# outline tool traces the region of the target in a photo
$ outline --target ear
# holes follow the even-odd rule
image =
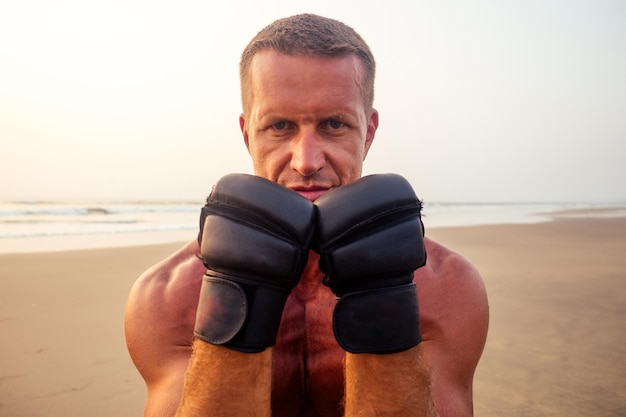
[[[374,139],[376,131],[378,127],[379,119],[378,111],[376,109],[372,109],[368,120],[365,140],[364,149],[363,159],[365,160],[372,143]]]
[[[239,122],[241,131],[243,136],[244,143],[249,153],[250,153],[249,140],[249,138],[246,126],[246,122],[244,113],[242,113],[239,118]]]

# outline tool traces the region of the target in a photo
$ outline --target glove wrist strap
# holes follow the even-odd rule
[[[417,297],[414,283],[394,287],[374,289],[347,293],[340,298],[334,310],[333,319],[333,328],[336,340],[343,349],[351,353],[396,353],[409,349],[422,341],[420,328]]]
[[[282,313],[288,294],[275,288],[248,285],[221,278],[209,270],[203,278],[196,318],[194,333],[201,340],[216,345],[222,345],[238,351],[250,353],[258,353],[275,344]]]

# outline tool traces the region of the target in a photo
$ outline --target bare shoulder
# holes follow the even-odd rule
[[[488,309],[486,292],[483,280],[479,272],[471,262],[462,255],[430,239],[425,239],[427,254],[427,265],[416,272],[416,281],[418,288],[429,296],[425,302],[429,305],[446,307],[445,311],[455,311],[457,307],[469,315],[472,311],[483,312]]]
[[[191,242],[178,251],[149,269],[140,276],[132,287],[128,300],[125,319],[125,331],[128,349],[133,361],[148,384],[153,379],[160,379],[163,372],[169,372],[168,366],[182,367],[183,359],[188,359],[193,341],[193,329],[200,285],[205,268],[198,256],[198,242]]]
[[[440,339],[451,333],[468,333],[461,339],[476,343],[475,348],[482,352],[488,324],[489,311],[486,291],[483,280],[478,270],[463,256],[430,239],[426,239],[427,261],[426,266],[416,271],[415,275],[422,318],[425,339]]]
[[[453,415],[458,416],[472,415],[472,388],[474,374],[486,342],[489,320],[489,309],[487,295],[483,280],[478,270],[463,256],[430,239],[426,239],[427,264],[415,272],[415,280],[417,287],[423,338],[423,352],[431,368],[432,387],[435,403],[441,416]]]

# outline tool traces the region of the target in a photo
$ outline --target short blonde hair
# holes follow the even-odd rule
[[[342,57],[354,54],[360,59],[363,68],[362,91],[365,109],[372,110],[374,98],[375,60],[368,46],[356,31],[343,23],[336,20],[312,14],[301,14],[277,20],[265,27],[251,40],[242,53],[239,69],[240,75],[242,105],[245,113],[250,99],[250,67],[255,54],[264,50],[273,50],[286,55],[308,55],[328,57]]]

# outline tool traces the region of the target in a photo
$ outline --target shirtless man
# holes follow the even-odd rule
[[[300,15],[276,21],[261,31],[244,50],[240,66],[243,111],[239,124],[257,176],[228,176],[218,182],[203,212],[202,236],[144,273],[130,291],[125,326],[128,350],[148,389],[144,416],[443,416],[456,417],[473,415],[473,376],[484,346],[488,327],[488,303],[481,276],[466,259],[424,236],[413,215],[392,222],[416,244],[395,246],[402,238],[348,237],[368,249],[348,255],[363,258],[354,269],[365,278],[351,281],[329,241],[361,216],[379,203],[388,208],[397,198],[416,199],[398,176],[373,176],[361,178],[362,166],[378,126],[378,112],[373,108],[374,60],[368,47],[354,31],[339,22],[313,15]],[[288,279],[281,280],[263,263],[257,276],[242,278],[241,265],[276,242],[273,234],[260,234],[261,246],[251,228],[231,229],[239,224],[215,212],[215,206],[234,199],[249,212],[266,210],[260,218],[290,232],[289,247],[298,249],[292,265],[281,253],[277,269],[287,264]],[[346,317],[358,306],[366,328],[385,334],[400,331],[400,341],[368,335]],[[379,264],[411,269],[400,274],[393,270],[393,285],[387,276],[366,277],[366,269]],[[367,264],[369,254],[380,248],[393,261]],[[235,297],[252,290],[267,289],[269,295],[243,301]],[[351,294],[366,293],[365,303],[343,302]],[[247,327],[241,323],[259,323],[260,337]],[[391,299],[395,313],[381,307]],[[400,287],[397,300],[386,294]],[[417,263],[404,261],[404,256],[420,258]],[[346,307],[337,313],[338,298]],[[220,304],[226,296],[239,300]],[[410,304],[416,293],[419,307]],[[238,316],[242,307],[248,315]]]

